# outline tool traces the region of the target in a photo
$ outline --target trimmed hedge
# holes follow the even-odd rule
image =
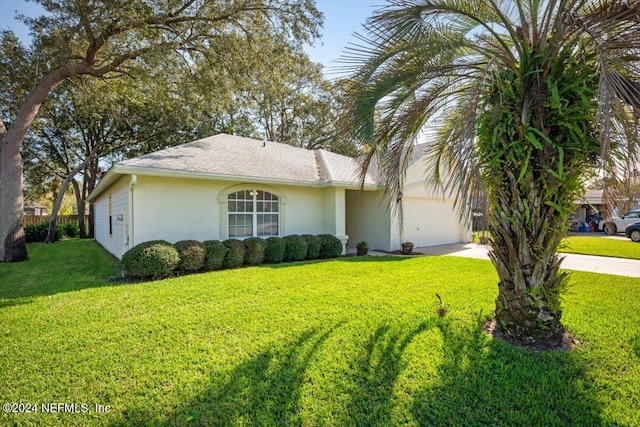
[[[286,242],[282,238],[278,237],[270,237],[265,240],[265,248],[264,261],[267,263],[279,263],[283,261],[285,254],[286,246]]]
[[[80,231],[79,227],[77,223],[69,223],[63,226],[64,232],[65,235],[70,238],[75,238],[79,236]]]
[[[302,236],[298,235],[288,235],[283,238],[285,242],[286,246],[285,251],[285,260],[295,261],[304,260],[307,254],[307,245],[306,241]]]
[[[227,249],[225,245],[218,240],[208,240],[203,242],[204,247],[205,245],[206,251],[203,269],[206,271],[212,271],[222,269],[223,263]]]
[[[45,242],[48,232],[48,222],[47,222],[36,225],[31,225],[24,227],[25,235],[25,239],[26,243]],[[58,225],[56,227],[56,232],[55,241],[60,240],[65,234],[65,230],[64,226]]]
[[[243,241],[245,250],[244,259],[244,265],[259,265],[264,262],[265,248],[266,245],[264,239],[256,237],[246,239]]]
[[[138,244],[126,252],[122,258],[122,265],[126,276],[130,278],[137,278],[142,279],[149,278],[156,279],[170,276],[179,264],[180,260],[179,254],[173,245],[163,240],[155,240]]]
[[[182,240],[184,241],[179,241],[174,244],[175,249],[179,252],[180,260],[177,269],[182,272],[191,272],[200,270],[204,264],[206,252],[206,248],[201,242],[194,240]]]
[[[328,234],[323,234],[318,236],[321,240],[321,245],[319,254],[320,258],[336,258],[342,254],[343,246],[341,241],[336,237],[332,235]]]
[[[320,237],[313,235],[307,234],[301,235],[305,240],[307,244],[307,250],[306,259],[310,260],[319,258],[320,249],[321,245],[321,241]]]
[[[122,265],[124,273],[128,278],[145,279],[157,279],[170,276],[176,272],[180,274],[201,270],[212,271],[224,268],[236,268],[245,265],[259,265],[264,262],[271,263],[279,263],[284,260],[293,261],[322,258],[335,258],[342,254],[342,242],[334,236],[327,234],[316,236],[308,234],[304,235],[290,235],[285,237],[249,238],[243,241],[236,239],[228,239],[224,241],[212,240],[201,242],[190,240],[180,241],[173,245],[163,240],[155,240],[142,243],[132,248],[122,256]],[[43,240],[46,236],[46,227],[41,225],[38,231],[44,228]],[[59,232],[63,226],[58,227]]]
[[[245,250],[243,242],[237,239],[228,239],[222,242],[227,249],[223,263],[223,268],[235,268],[239,267],[243,265]]]

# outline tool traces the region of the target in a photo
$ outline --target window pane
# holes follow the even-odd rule
[[[278,236],[278,226],[279,214],[257,214],[257,234],[259,237]]]
[[[252,214],[229,214],[229,238],[242,238],[249,237],[253,236]]]
[[[266,237],[279,235],[279,198],[271,193],[261,190],[254,190],[246,189],[228,195],[228,230],[230,238],[244,238],[256,235]],[[253,224],[254,218],[257,224],[257,229],[253,230]]]
[[[228,196],[228,200],[253,200],[253,198],[250,194],[250,190],[244,190],[237,192],[233,193]]]
[[[261,191],[257,191],[256,199],[259,200],[269,201],[276,200],[279,198],[271,193],[263,191],[259,190]]]

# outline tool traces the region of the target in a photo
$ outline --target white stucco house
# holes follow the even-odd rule
[[[95,239],[108,251],[119,258],[130,248],[144,241],[162,239],[172,242],[188,239],[199,240],[279,236],[294,234],[332,234],[340,238],[345,246],[353,246],[365,239],[371,248],[388,251],[400,248],[401,240],[413,242],[416,247],[436,245],[471,240],[470,228],[461,223],[453,210],[453,201],[424,188],[424,160],[418,148],[406,176],[403,197],[403,230],[374,176],[366,175],[363,192],[360,188],[359,165],[355,159],[320,149],[310,150],[283,144],[223,134],[213,136],[148,154],[118,163],[105,175],[88,199],[95,206]]]

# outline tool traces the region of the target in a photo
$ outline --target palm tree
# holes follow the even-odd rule
[[[403,177],[414,144],[420,137],[431,140],[429,181],[457,197],[462,218],[469,212],[476,195],[486,192],[489,202],[490,256],[499,276],[499,289],[494,316],[496,327],[510,339],[521,344],[554,347],[561,345],[564,331],[561,321],[560,293],[567,280],[556,251],[568,228],[566,216],[574,210],[574,201],[584,187],[585,180],[598,166],[613,174],[628,156],[638,156],[638,142],[626,135],[632,111],[640,105],[640,2],[607,0],[392,0],[367,20],[360,44],[351,46],[343,60],[351,74],[349,101],[350,133],[355,133],[360,143],[372,147],[363,163],[365,170],[375,161],[391,200],[400,200]]]

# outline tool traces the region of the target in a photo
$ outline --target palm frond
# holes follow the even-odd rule
[[[481,180],[481,170],[475,151],[478,116],[484,107],[480,99],[490,96],[490,91],[500,87],[505,70],[510,70],[526,86],[518,109],[520,123],[524,124],[537,117],[535,125],[544,133],[543,110],[547,108],[550,91],[545,79],[552,72],[558,72],[568,56],[573,56],[577,64],[596,76],[598,113],[596,130],[600,137],[602,166],[610,170],[619,169],[621,160],[637,153],[638,141],[632,137],[637,114],[629,114],[640,107],[640,2],[605,0],[392,0],[367,21],[364,35],[359,35],[359,44],[350,46],[342,61],[351,73],[348,114],[351,120],[350,133],[371,149],[363,160],[363,178],[368,167],[375,164],[380,171],[380,177],[388,196],[400,198],[405,171],[410,163],[413,144],[428,137],[432,145],[430,149],[430,184],[456,196],[461,217],[465,218],[478,196],[484,192]],[[635,149],[621,143],[628,140]]]

